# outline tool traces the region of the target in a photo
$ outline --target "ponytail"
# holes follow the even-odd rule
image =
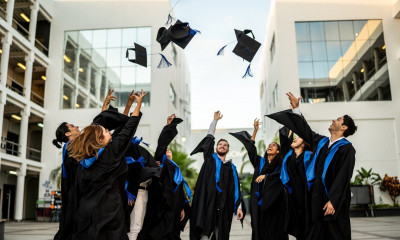
[[[55,135],[56,135],[56,139],[53,139],[52,143],[58,148],[61,148],[61,144],[69,141],[68,137],[64,134],[70,131],[67,125],[67,122],[62,122],[56,130]]]

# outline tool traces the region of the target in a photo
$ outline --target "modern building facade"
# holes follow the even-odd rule
[[[400,76],[400,37],[400,24],[399,20],[400,2],[391,0],[351,1],[340,0],[336,1],[324,0],[273,0],[268,22],[260,73],[260,98],[262,115],[286,109],[290,106],[285,93],[289,91],[302,98],[301,110],[313,129],[317,132],[328,135],[328,128],[332,120],[347,113],[354,118],[359,129],[354,136],[349,137],[357,152],[355,170],[363,167],[383,175],[400,176],[400,111],[397,107],[400,103],[400,84],[397,80]],[[273,139],[280,125],[265,117],[263,124],[263,133],[266,139]],[[388,195],[376,189],[375,201],[390,202]]]
[[[162,52],[172,64],[170,68],[158,69],[161,49],[155,39],[159,27],[164,26],[171,8],[169,0],[145,1],[93,1],[7,0],[0,4],[0,32],[1,36],[0,89],[1,97],[0,106],[2,133],[0,157],[1,168],[0,179],[0,204],[2,211],[2,218],[19,220],[36,218],[36,200],[48,190],[57,190],[57,185],[53,183],[48,184],[50,172],[61,165],[61,151],[52,145],[56,128],[63,122],[70,122],[82,128],[91,123],[93,118],[100,112],[103,101],[109,89],[113,89],[117,100],[111,104],[123,111],[130,91],[143,89],[150,92],[142,109],[143,115],[137,134],[150,144],[150,149],[155,150],[159,133],[166,122],[167,116],[173,113],[185,120],[179,127],[178,142],[183,143],[190,135],[190,77],[183,50],[171,44]],[[125,58],[126,48],[133,48],[135,42],[147,48],[148,68],[130,62]]]

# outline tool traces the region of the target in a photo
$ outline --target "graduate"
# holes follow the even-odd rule
[[[224,139],[220,139],[217,143],[216,152],[214,152],[214,146],[215,142],[214,135],[217,123],[222,117],[221,113],[218,111],[214,113],[214,120],[211,124],[207,135],[192,152],[191,155],[202,151],[204,156],[204,161],[199,174],[194,192],[193,201],[191,210],[190,231],[190,240],[196,240],[201,239],[228,240],[232,222],[233,214],[237,215],[237,219],[243,221],[245,214],[245,208],[242,202],[241,194],[239,184],[239,179],[235,165],[229,160],[225,158],[229,150],[229,143]]]
[[[80,133],[79,127],[67,122],[62,122],[56,131],[56,139],[53,140],[53,144],[58,148],[61,148],[61,144],[65,143],[63,147],[62,156],[63,161],[61,170],[62,174],[61,183],[61,192],[62,204],[60,220],[59,229],[54,238],[56,240],[72,239],[71,238],[74,232],[75,204],[75,183],[76,173],[78,169],[79,163],[73,158],[69,155],[69,151],[67,151],[67,147],[69,143],[75,139]],[[102,111],[103,113],[106,110],[111,101],[114,101],[116,98],[112,94],[114,90],[109,90],[103,104]]]
[[[254,129],[252,137],[245,131],[234,133],[229,133],[242,142],[248,153],[250,161],[254,168],[253,176],[250,195],[250,208],[252,232],[252,240],[277,239],[275,240],[288,239],[288,235],[286,232],[286,228],[288,217],[288,208],[287,193],[280,179],[282,160],[281,152],[288,150],[282,148],[278,143],[274,142],[269,144],[266,151],[263,156],[258,156],[255,144],[255,140],[259,127],[259,120],[254,120]]]
[[[190,210],[191,190],[183,177],[179,167],[173,160],[172,152],[168,148],[168,146],[178,133],[176,126],[184,120],[182,120],[173,114],[167,118],[167,124],[162,130],[158,140],[158,145],[154,157],[157,163],[162,169],[160,180],[162,187],[162,196],[148,205],[156,211],[148,211],[145,218],[142,231],[139,234],[138,239],[145,239],[149,240],[162,239],[180,240],[180,232],[183,230],[188,219],[188,211]]]
[[[71,239],[73,233],[74,227],[74,210],[75,188],[75,183],[76,173],[79,163],[73,158],[69,154],[67,150],[68,144],[81,134],[80,133],[79,127],[69,123],[65,122],[62,122],[56,131],[56,139],[53,140],[53,144],[58,148],[61,148],[61,144],[64,143],[62,154],[62,159],[63,161],[62,166],[61,191],[62,205],[60,218],[59,229],[54,238],[56,240],[67,240]]]
[[[301,115],[299,108],[299,102],[301,97],[297,98],[291,93],[287,93],[293,110],[288,110],[272,114],[268,116],[291,129],[303,139],[311,145],[314,153],[311,161],[306,173],[309,189],[311,190],[311,209],[312,225],[309,233],[306,239],[351,239],[351,231],[349,213],[351,195],[350,188],[350,181],[353,172],[355,161],[355,149],[346,137],[353,135],[357,129],[353,120],[350,116],[346,115],[334,119],[329,127],[330,137],[323,136],[312,131],[308,124]]]
[[[127,232],[125,222],[124,202],[128,200],[121,196],[126,196],[124,187],[127,175],[127,164],[124,156],[131,140],[136,131],[142,114],[140,112],[143,99],[147,94],[142,92],[134,94],[137,105],[131,116],[117,136],[112,138],[111,133],[103,127],[97,124],[86,127],[76,139],[70,143],[67,149],[70,153],[81,165],[77,174],[76,192],[78,201],[76,208],[76,231],[72,239],[76,239],[89,240],[94,239],[99,240],[104,239],[127,239]]]
[[[282,146],[289,145],[290,150],[286,153],[284,153],[284,158],[280,178],[282,182],[285,186],[289,193],[289,212],[288,233],[296,237],[296,239],[301,240],[306,239],[306,234],[309,230],[310,224],[310,216],[309,212],[310,206],[309,207],[310,198],[308,194],[307,185],[306,171],[310,163],[312,152],[310,151],[310,145],[301,138],[297,136],[297,137],[293,139],[292,131],[284,127],[280,131],[280,141]]]

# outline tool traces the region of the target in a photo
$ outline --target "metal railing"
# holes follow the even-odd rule
[[[32,91],[31,94],[31,101],[43,107],[44,105],[44,98],[38,94]]]
[[[13,91],[21,95],[22,96],[26,95],[25,94],[24,91],[25,93],[25,87],[21,84],[10,77],[7,77],[8,80],[12,82],[11,83],[10,85],[7,81],[6,86],[7,87]]]
[[[1,142],[0,146],[1,152],[6,152],[4,153],[16,156],[20,156],[21,152],[19,150],[21,146],[21,145],[12,141],[8,141],[7,138],[5,138],[1,137]]]
[[[4,19],[6,19],[7,13],[5,9],[1,7],[0,8],[0,16]]]
[[[47,56],[48,54],[48,48],[41,43],[38,39],[35,39],[35,47],[42,52]]]
[[[27,158],[32,160],[40,162],[41,158],[41,150],[36,149],[28,147],[27,146],[27,150],[26,154]]]
[[[29,37],[29,30],[28,30],[17,21],[18,20],[13,19],[13,25],[12,23],[13,28],[14,28],[19,32],[26,38],[28,39]]]

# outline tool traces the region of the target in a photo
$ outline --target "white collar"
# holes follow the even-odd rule
[[[332,142],[330,137],[329,139],[329,143],[328,148],[334,144],[336,142],[346,137],[342,137],[340,138],[339,138]]]

